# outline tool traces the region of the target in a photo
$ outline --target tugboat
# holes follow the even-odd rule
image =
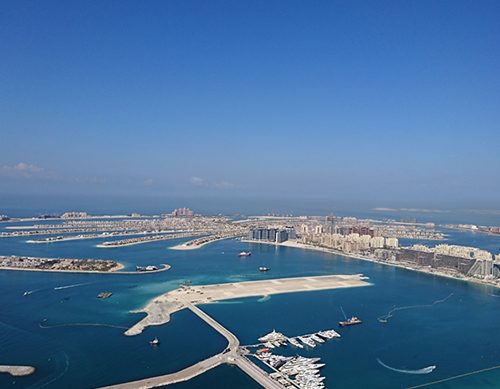
[[[155,336],[155,339],[154,340],[149,342],[149,344],[154,346],[155,345],[159,345],[160,343],[160,342]]]
[[[345,326],[349,325],[358,324],[362,323],[362,321],[356,317],[354,316],[344,321],[339,322],[340,326],[344,327]]]
[[[238,257],[244,257],[251,256],[251,252],[245,253],[247,252],[242,251],[242,252],[238,254]]]

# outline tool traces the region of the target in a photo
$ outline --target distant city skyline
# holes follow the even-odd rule
[[[379,207],[429,202],[458,203],[499,208],[500,80],[500,3],[491,1],[343,1],[163,2],[44,2],[7,0],[0,4],[1,109],[0,195],[59,195],[200,196],[222,198],[282,196],[295,199],[369,200]]]

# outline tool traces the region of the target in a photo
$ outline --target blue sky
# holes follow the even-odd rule
[[[201,195],[226,197],[249,196],[286,196],[298,198],[374,199],[387,206],[392,201],[459,201],[474,204],[500,204],[500,124],[500,3],[496,1],[177,1],[2,1],[0,5],[0,130],[1,134],[0,193],[60,194]]]

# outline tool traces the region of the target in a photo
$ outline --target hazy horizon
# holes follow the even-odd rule
[[[0,213],[13,218],[22,217],[37,217],[41,215],[61,215],[69,211],[86,212],[91,216],[114,215],[130,215],[134,213],[145,215],[159,215],[171,213],[174,209],[188,207],[197,214],[206,215],[267,215],[288,216],[324,216],[332,214],[342,217],[353,216],[362,219],[389,219],[414,218],[420,223],[431,222],[442,224],[473,224],[483,226],[500,226],[500,208],[492,206],[488,208],[476,208],[464,203],[410,203],[406,202],[394,203],[387,207],[389,202],[341,200],[313,198],[304,199],[275,197],[230,197],[222,198],[218,196],[185,196],[169,197],[165,196],[95,195],[66,196],[58,195],[0,195]]]

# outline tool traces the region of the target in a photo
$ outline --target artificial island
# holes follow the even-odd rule
[[[58,217],[43,218],[43,223],[36,223],[36,219],[23,219],[35,224],[19,227],[15,222],[22,220],[5,218],[6,232],[0,232],[0,238],[26,237],[29,244],[56,244],[70,240],[95,239],[100,241],[95,247],[106,249],[176,239],[186,239],[183,243],[168,248],[178,250],[194,250],[221,239],[236,239],[249,244],[272,244],[321,251],[454,278],[500,286],[500,256],[478,248],[445,244],[447,228],[457,228],[457,226],[440,226],[429,223],[420,224],[413,220],[392,221],[360,220],[350,217],[339,218],[332,215],[324,217],[258,216],[199,216],[185,210],[167,215],[144,216],[137,214],[114,217],[89,215],[75,212]],[[282,366],[290,361],[278,360],[271,363],[274,373],[267,373],[254,364],[249,358],[252,353],[229,331],[201,310],[198,305],[229,299],[285,293],[356,287],[370,285],[361,275],[328,275],[330,276],[282,278],[236,283],[208,285],[191,285],[187,283],[152,300],[139,312],[146,313],[146,317],[124,332],[128,336],[139,335],[146,326],[166,324],[170,319],[170,315],[182,309],[189,309],[226,338],[229,344],[222,352],[176,373],[112,386],[106,388],[149,388],[187,380],[223,363],[235,364],[265,388],[302,387],[273,366]],[[0,268],[12,270],[73,271],[126,274],[119,261],[38,258],[11,256],[0,257]],[[483,233],[496,234],[495,226],[488,229],[461,224],[461,228]],[[418,243],[402,248],[398,239],[414,240]],[[314,344],[312,336],[298,337],[311,348]],[[437,241],[435,247],[424,246],[420,241]],[[267,352],[260,348],[260,355],[266,355],[267,361],[272,359]],[[133,274],[141,273],[144,269],[138,266]],[[286,338],[292,345],[296,338]],[[315,387],[322,388],[319,382]]]
[[[84,239],[100,239],[96,247],[112,249],[125,246],[177,239],[188,239],[184,243],[171,247],[178,250],[192,250],[222,239],[236,238],[251,243],[261,243],[317,250],[367,260],[429,273],[497,286],[500,286],[500,254],[486,251],[478,248],[446,244],[446,229],[459,229],[499,236],[499,227],[476,226],[467,224],[453,225],[436,225],[432,223],[418,223],[415,219],[405,218],[400,221],[389,220],[358,219],[353,217],[323,216],[247,216],[197,215],[187,208],[180,208],[169,214],[146,216],[138,214],[111,216],[91,216],[84,212],[69,212],[61,216],[51,215],[30,219],[11,219],[5,215],[0,218],[6,225],[6,231],[0,233],[0,238],[26,237],[28,243],[49,244]],[[0,268],[11,269],[82,270],[121,273],[122,266],[119,261],[87,260],[84,264],[79,260],[67,260],[57,265],[55,258],[43,259],[14,256],[2,256],[0,260]],[[32,226],[17,226],[16,221],[34,221]],[[400,238],[417,243],[403,247],[399,242]],[[418,243],[422,241],[439,243],[432,247]],[[43,224],[35,223],[41,219]],[[85,269],[78,268],[85,265]]]

